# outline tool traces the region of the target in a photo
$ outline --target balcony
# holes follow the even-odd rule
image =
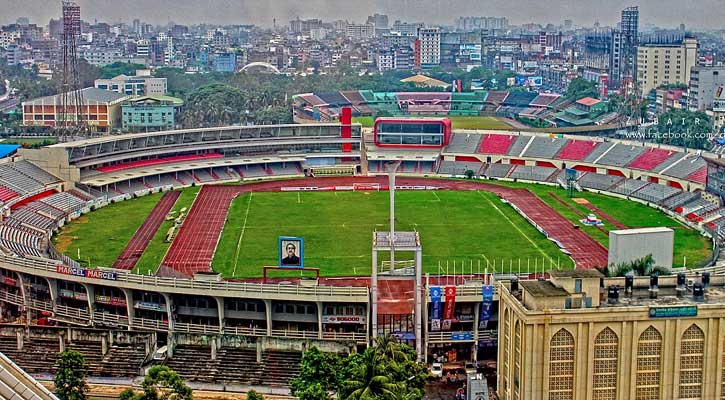
[[[444,332],[440,331],[438,332],[428,332],[427,336],[430,343],[439,343],[462,342],[475,342],[473,332],[469,331],[458,332],[454,331],[446,331]],[[496,340],[498,334],[496,330],[478,330],[478,340],[482,340],[487,341]],[[454,336],[463,335],[466,334],[470,334],[472,339],[464,339],[456,338],[454,341]]]

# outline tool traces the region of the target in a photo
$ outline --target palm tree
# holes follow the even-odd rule
[[[347,400],[372,400],[384,397],[391,398],[399,389],[399,385],[392,383],[390,377],[385,374],[384,369],[384,365],[379,358],[375,351],[368,349],[363,355],[363,362],[354,370],[352,378],[344,382],[344,386]]]
[[[402,362],[407,356],[407,355],[402,349],[396,338],[391,335],[387,335],[376,338],[374,349],[375,353],[379,356],[394,363]]]
[[[671,274],[671,271],[667,268],[655,265],[655,262],[651,254],[628,263],[611,264],[601,271],[606,277],[622,277],[627,275],[642,276],[649,276],[653,274],[658,275],[666,275]]]

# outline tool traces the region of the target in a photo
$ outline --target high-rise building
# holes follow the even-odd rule
[[[421,69],[431,68],[441,63],[441,33],[440,28],[435,27],[433,28],[422,28],[418,30],[418,40],[417,44],[419,47],[419,65]]]
[[[354,40],[369,39],[375,37],[375,25],[369,23],[363,24],[351,24],[353,23],[347,25],[345,32],[347,37]]]
[[[472,31],[484,29],[507,29],[510,23],[506,17],[459,17],[456,21],[456,30],[461,31]]]
[[[685,37],[680,44],[646,44],[638,46],[636,63],[637,79],[642,96],[646,96],[650,91],[663,85],[674,84],[689,84],[691,68],[696,66],[698,41],[694,38]]]
[[[389,25],[389,20],[387,15],[375,13],[374,15],[370,16],[368,16],[367,20],[367,24],[373,24],[376,30],[377,29],[387,29]]]
[[[713,108],[713,102],[716,97],[716,91],[725,85],[725,66],[713,66],[709,67],[699,66],[692,66],[689,83],[688,104],[689,109],[693,111],[703,111]]]

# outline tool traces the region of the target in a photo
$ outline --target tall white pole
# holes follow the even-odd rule
[[[389,237],[390,245],[390,273],[392,274],[395,268],[394,264],[395,260],[395,174],[401,162],[397,161],[390,164],[389,181],[390,209],[390,233]]]

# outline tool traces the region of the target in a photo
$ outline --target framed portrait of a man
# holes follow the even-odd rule
[[[304,268],[304,239],[299,237],[279,237],[278,243],[279,253],[279,268]]]

